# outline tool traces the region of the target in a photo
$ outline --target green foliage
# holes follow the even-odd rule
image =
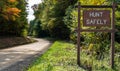
[[[82,47],[85,49],[86,49],[91,53],[93,53],[96,58],[99,59],[103,59],[104,55],[104,53],[108,52],[110,48],[110,44],[109,37],[108,33],[83,33],[83,37],[85,41],[82,43]]]
[[[74,5],[69,6],[66,10],[66,14],[65,12],[66,16],[64,18],[64,22],[70,30],[70,39],[74,42],[78,41],[76,40],[77,34],[75,31],[75,30],[77,27],[77,13],[75,7],[74,9]]]
[[[115,37],[116,35],[115,40],[120,43],[120,39],[119,41],[120,37],[120,11],[119,13],[120,9],[120,5],[118,5],[118,7],[115,14],[116,14],[116,28],[118,31],[117,30]]]
[[[28,29],[29,34],[27,35],[38,37],[48,37],[49,35],[49,34],[48,30],[43,30],[43,28],[41,26],[41,21],[37,19],[30,21],[29,30]]]
[[[27,18],[26,19],[27,15],[26,8],[27,3],[26,0],[21,0],[17,1],[19,2],[17,6],[18,9],[19,7],[20,11],[21,9],[20,16],[17,21],[17,24],[19,29],[16,31],[18,31],[20,36],[27,36],[28,32],[27,34],[28,27]]]
[[[115,45],[115,52],[118,53],[120,52],[120,44],[116,42]]]
[[[34,24],[34,20],[31,20],[29,24],[28,35],[31,36],[33,35]]]
[[[45,37],[49,36],[49,32],[47,30],[43,30],[41,26],[41,22],[39,21],[38,21],[35,26],[35,36],[38,37]]]
[[[69,39],[69,32],[70,32],[68,27],[67,29],[67,26],[63,23],[65,22],[61,21],[63,19],[59,18],[55,20],[53,24],[51,23],[49,23],[53,26],[50,30],[49,28],[50,34],[53,38],[54,37],[64,39]]]
[[[73,5],[78,1],[76,0],[70,0],[72,1],[64,0],[60,0],[62,1],[56,0],[43,0],[43,1],[39,6],[38,10],[36,12],[35,10],[35,15],[37,19],[41,21],[41,27],[43,30],[47,30],[49,33],[51,37],[63,39],[69,39],[70,34],[70,30],[64,22],[63,20],[64,20],[65,13],[67,8],[71,5]]]
[[[116,14],[115,12],[116,16],[115,14],[116,18],[116,22],[115,24],[116,26],[117,31],[118,30],[115,35],[115,40],[120,43],[120,39],[119,41],[120,37],[120,12],[119,14],[120,8],[120,0],[108,0],[112,5],[112,1],[113,2],[117,3],[115,4],[119,6],[118,7],[116,10]]]
[[[42,28],[42,31],[47,31],[48,35],[52,36],[50,37],[60,38],[64,39],[69,38],[74,42],[76,42],[77,33],[75,31],[77,27],[77,9],[74,7],[77,3],[77,1],[80,1],[82,5],[106,5],[111,4],[111,1],[101,0],[88,0],[90,1],[84,0],[74,0],[70,1],[66,0],[62,1],[64,0],[59,1],[57,0],[43,0],[43,1],[39,6],[38,10],[37,11],[36,10],[34,14],[36,18],[34,22],[34,26],[33,29],[34,27],[33,31],[32,31],[34,35],[38,35],[39,33],[39,36],[45,34],[43,33],[38,32],[38,28],[39,28],[40,31]],[[116,26],[118,30],[119,30],[120,27],[119,22],[120,19],[119,15],[120,17],[119,10],[120,10],[119,7],[116,11]],[[119,31],[116,34],[116,41],[120,42],[118,39],[120,38],[119,35],[120,37]],[[83,37],[85,41],[89,41],[87,39]],[[119,1],[116,0],[116,1],[119,5]],[[41,22],[36,23],[36,20]],[[86,33],[86,36],[87,34],[89,38],[89,34]],[[37,25],[40,27],[35,26],[35,25]],[[82,21],[81,19],[81,22],[83,25]],[[87,27],[83,27],[81,28],[85,28]],[[91,29],[91,27],[88,28],[89,29]],[[37,29],[34,28],[36,27],[37,27]],[[81,35],[84,36],[84,34]],[[94,28],[96,27],[92,27],[93,28]],[[96,34],[98,33],[93,33]],[[103,35],[102,33],[101,36]],[[90,45],[90,40],[89,43]],[[31,25],[30,27],[32,27]],[[102,29],[104,29],[103,27]],[[93,35],[92,37],[94,37]]]

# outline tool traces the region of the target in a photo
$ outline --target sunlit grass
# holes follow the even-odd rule
[[[76,50],[74,45],[72,44],[60,41],[56,41],[47,52],[40,57],[39,58],[39,59],[35,61],[33,65],[29,67],[28,71],[84,71],[84,70],[77,66],[76,61]]]
[[[62,41],[58,41],[54,42],[54,43],[47,52],[38,58],[28,69],[28,71],[88,71],[82,68],[77,65],[77,55],[76,50],[77,52],[75,45],[73,44]],[[119,61],[118,63],[118,59],[119,58],[115,57],[116,62],[115,60],[116,64],[115,62],[115,69],[113,70],[110,68],[109,61],[109,56],[106,56],[105,59],[101,60],[97,60],[93,57],[91,57],[82,52],[81,55],[81,63],[84,67],[85,66],[90,64],[92,67],[92,71],[115,71],[119,71],[120,65]]]

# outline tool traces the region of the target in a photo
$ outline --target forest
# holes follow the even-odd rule
[[[81,2],[81,5],[112,5],[112,3],[114,0],[88,0],[90,1],[84,0],[63,0],[65,1],[61,0],[62,1],[56,0],[43,0],[42,3],[41,2],[38,6],[38,9],[37,10],[33,10],[35,11],[34,16],[35,14],[35,19],[31,21],[29,26],[29,28],[30,26],[28,35],[30,35],[38,37],[53,37],[59,39],[65,39],[70,40],[74,42],[76,42],[77,33],[75,32],[76,30],[78,21],[77,20],[78,16],[78,12],[76,7],[79,1]],[[120,9],[120,5],[119,7],[120,2],[119,0],[115,0],[115,3],[119,6],[118,7],[116,10],[116,21],[115,26],[116,24],[116,28],[118,31],[116,33],[116,37],[115,37],[117,42],[120,42],[118,39],[120,39],[120,11],[119,13]],[[99,38],[103,36],[103,38],[107,36],[107,35],[100,33],[94,34],[96,33],[82,33],[82,36],[84,40],[92,40],[91,37],[96,37],[94,36],[98,37]],[[92,28],[90,27],[82,27],[85,28]],[[100,36],[96,36],[97,34]],[[101,29],[103,28],[104,30],[103,26]],[[91,27],[94,28],[96,27]],[[81,21],[82,23],[82,20]]]
[[[45,55],[41,56],[41,58],[38,58],[37,62],[33,64],[33,68],[32,65],[30,67],[28,67],[28,71],[40,71],[40,68],[43,69],[43,71],[76,71],[76,68],[78,71],[81,71],[80,67],[77,66],[75,62],[77,59],[76,58],[77,55],[76,55],[77,34],[78,34],[78,2],[80,2],[81,5],[108,5],[108,6],[111,6],[114,3],[117,5],[117,8],[115,8],[115,29],[116,29],[116,32],[115,32],[115,66],[114,69],[110,69],[108,66],[109,66],[109,64],[108,61],[110,60],[109,53],[110,53],[110,46],[112,45],[110,44],[111,38],[110,36],[111,34],[109,32],[83,32],[81,33],[81,38],[80,38],[81,43],[80,44],[81,45],[81,60],[82,62],[80,63],[83,65],[82,68],[83,71],[84,71],[83,68],[87,69],[89,71],[93,70],[93,71],[99,70],[99,71],[119,71],[119,68],[120,68],[120,0],[42,0],[42,2],[39,4],[33,6],[35,19],[30,21],[30,23],[28,22],[27,15],[28,15],[27,6],[28,3],[27,2],[28,0],[0,0],[0,39],[2,39],[3,38],[3,36],[29,37],[28,36],[35,37],[35,38],[52,38],[52,41],[54,42],[50,50]],[[83,26],[85,24],[83,23],[83,10],[109,10],[110,11],[110,17],[109,18],[111,18],[112,9],[105,9],[106,8],[98,9],[98,8],[81,9],[81,11],[80,14],[82,15],[80,17],[80,24],[83,29],[100,29],[101,30],[111,29],[109,26],[106,26],[106,27],[103,26],[104,27],[92,26],[92,27],[88,27]],[[3,42],[2,40],[0,41],[1,44],[0,47],[2,44],[4,45],[7,45],[8,43],[11,43],[14,44],[15,43],[9,42],[14,39],[12,39],[8,41],[7,40],[5,41],[4,39],[4,44],[2,43],[1,42]],[[22,41],[18,41],[19,38],[17,38],[16,43],[20,43],[21,42],[23,44],[23,42],[25,40],[28,41],[26,38],[23,39]],[[105,24],[107,22],[104,20],[104,21],[102,21]],[[87,22],[88,24],[90,24],[90,21]],[[107,15],[102,15],[103,17]],[[43,67],[46,64],[46,67]],[[49,62],[53,62],[53,63],[49,63]],[[95,22],[98,22],[95,20]],[[7,41],[7,44],[6,44],[6,41]],[[37,68],[39,69],[37,70]],[[60,68],[61,70],[59,70]],[[9,44],[8,47],[9,47]]]

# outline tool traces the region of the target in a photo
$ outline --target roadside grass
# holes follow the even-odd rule
[[[26,44],[35,42],[37,41],[31,38],[26,37],[22,37],[10,36],[0,36],[0,49],[2,49],[15,46]]]
[[[120,64],[118,60],[118,57],[115,57],[115,68],[113,69],[110,68],[108,60],[109,60],[109,56],[107,55],[104,60],[97,60],[90,56],[86,55],[86,53],[84,52],[81,53],[81,63],[82,67],[79,67],[77,64],[77,58],[76,60],[77,55],[76,51],[77,51],[75,46],[74,44],[63,41],[57,41],[53,43],[53,44],[47,52],[41,56],[34,62],[33,63],[33,64],[29,66],[27,71],[89,71],[87,70],[91,71],[87,68],[87,65],[90,66],[88,65],[92,66],[92,71],[119,71],[120,67]]]

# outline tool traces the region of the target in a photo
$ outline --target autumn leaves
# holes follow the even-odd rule
[[[0,6],[1,10],[1,15],[4,19],[9,20],[15,21],[18,16],[19,18],[19,13],[22,11],[16,7],[17,3],[17,0],[9,0],[5,1],[7,0],[4,0],[0,1],[0,2],[4,4]]]

